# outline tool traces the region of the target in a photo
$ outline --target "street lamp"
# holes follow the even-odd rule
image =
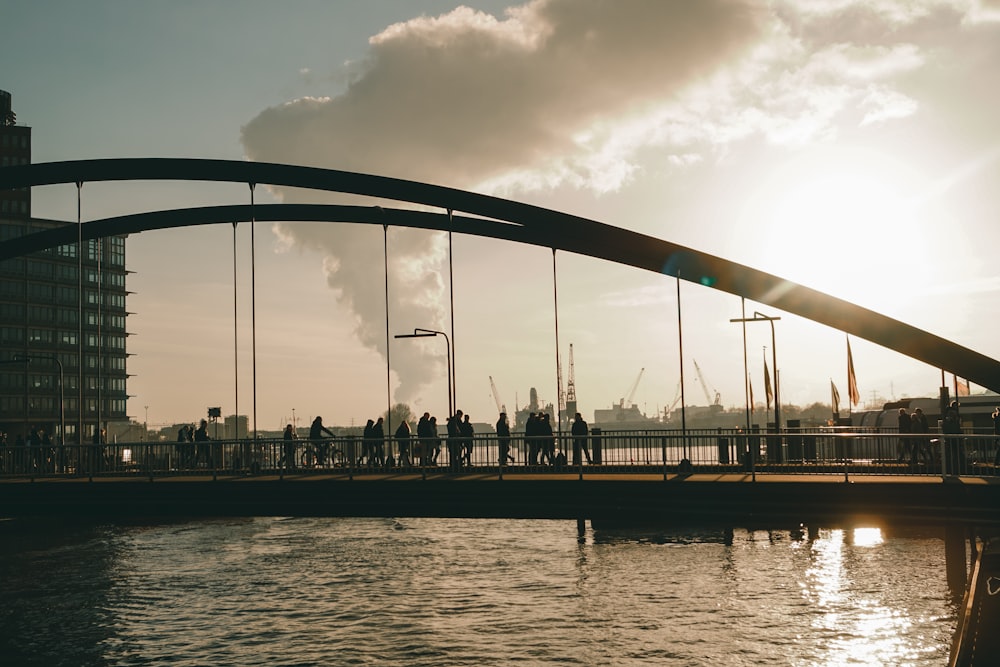
[[[767,316],[757,311],[753,311],[754,318],[736,318],[730,319],[730,322],[758,322],[765,321],[770,322],[772,338],[772,366],[774,369],[774,388],[775,410],[775,424],[776,430],[780,430],[780,407],[779,380],[776,359],[775,333],[774,322],[781,319],[780,317]]]
[[[393,337],[397,339],[443,336],[446,343],[446,352],[448,399],[448,416],[449,418],[454,414],[453,405],[451,365],[451,348],[449,338],[444,332],[419,328],[415,328],[412,334],[398,334]]]
[[[13,362],[29,364],[32,359],[47,359],[55,362],[58,368],[59,372],[60,406],[60,442],[65,445],[65,412],[64,389],[64,372],[62,363],[57,356],[43,355],[32,355],[28,356],[20,355],[13,355]]]

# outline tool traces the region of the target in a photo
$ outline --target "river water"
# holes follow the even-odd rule
[[[0,549],[0,665],[395,665],[447,667],[465,665],[946,665],[958,604],[947,588],[942,537],[932,532],[887,532],[876,529],[617,531],[587,529],[580,535],[576,522],[524,520],[257,518],[130,526],[49,526],[3,533]]]

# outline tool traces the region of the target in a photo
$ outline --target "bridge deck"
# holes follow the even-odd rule
[[[687,475],[640,472],[579,474],[575,472],[505,472],[501,480],[495,470],[452,472],[389,471],[358,474],[336,471],[281,474],[181,474],[155,477],[139,474],[100,477],[64,476],[0,479],[0,515],[8,517],[162,518],[188,516],[412,516],[600,519],[619,522],[646,521],[754,523],[771,522],[783,524],[849,522],[942,523],[958,521],[972,525],[1000,527],[1000,478],[893,475],[856,475],[845,482],[844,475],[701,472]]]

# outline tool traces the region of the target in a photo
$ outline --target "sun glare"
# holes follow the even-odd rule
[[[911,170],[891,159],[864,151],[828,148],[797,158],[771,174],[755,194],[746,215],[752,217],[742,229],[756,229],[756,239],[745,238],[758,248],[758,256],[764,257],[768,271],[883,312],[898,311],[924,274],[920,269],[930,261],[934,246],[925,238],[926,217],[919,204],[921,194]]]

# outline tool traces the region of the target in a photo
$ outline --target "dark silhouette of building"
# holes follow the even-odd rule
[[[115,237],[82,242],[82,258],[75,243],[0,262],[0,430],[12,435],[26,434],[30,425],[43,429],[60,442],[90,442],[95,430],[107,422],[126,421],[126,342],[125,237]],[[75,224],[31,217],[31,188],[0,191],[0,242],[30,233]],[[17,124],[10,93],[0,90],[0,168],[31,163],[31,128]],[[82,439],[77,436],[81,421],[84,431]]]

